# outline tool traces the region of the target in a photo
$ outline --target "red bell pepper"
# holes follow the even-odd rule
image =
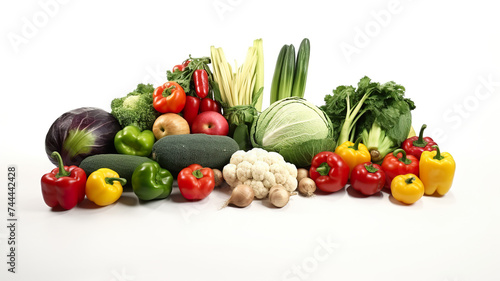
[[[384,158],[383,162],[381,166],[386,175],[386,182],[385,187],[390,188],[392,180],[398,175],[415,174],[418,178],[419,172],[419,160],[415,156],[411,155],[407,155],[403,149],[398,149],[391,153],[387,154]]]
[[[210,98],[205,98],[201,100],[200,111],[201,112],[210,111],[214,111],[220,113],[222,113],[220,103]]]
[[[411,137],[407,139],[403,142],[402,147],[406,153],[408,155],[412,155],[416,157],[419,161],[423,151],[430,151],[437,150],[431,146],[437,145],[437,144],[432,138],[428,137],[423,137],[423,132],[427,126],[424,123],[422,126],[418,138],[417,136]]]
[[[182,87],[178,83],[169,81],[163,85],[156,88],[153,93],[153,106],[158,112],[163,113],[180,113],[184,107],[186,102],[186,95]]]
[[[203,199],[209,195],[213,190],[215,186],[215,180],[213,170],[209,168],[204,168],[198,164],[193,164],[181,170],[177,177],[178,186],[181,193],[184,198],[188,200],[199,200]]]
[[[67,210],[71,209],[84,199],[85,195],[86,177],[84,170],[76,166],[64,166],[61,155],[55,151],[50,155],[58,161],[58,167],[54,168],[51,172],[43,175],[41,179],[41,183],[42,195],[45,202],[49,207],[54,207],[58,205]]]
[[[369,162],[364,162],[366,163],[359,164],[354,167],[351,173],[350,182],[351,187],[356,190],[367,196],[372,195],[382,190],[386,182],[386,177],[384,172],[380,166],[376,164]]]
[[[349,166],[338,154],[329,151],[325,151],[319,153],[313,157],[309,171],[311,179],[315,181],[317,188],[325,192],[335,192],[341,190],[346,185],[349,178]]]
[[[192,123],[198,114],[199,113],[200,105],[201,100],[197,97],[190,96],[186,96],[186,102],[182,114],[183,112],[183,117],[188,123],[191,128]]]
[[[195,91],[199,98],[206,98],[209,93],[209,84],[208,75],[205,69],[198,69],[194,71],[193,76],[193,80],[195,87]]]

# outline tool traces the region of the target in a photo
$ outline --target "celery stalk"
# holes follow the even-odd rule
[[[256,49],[257,53],[257,62],[255,72],[255,83],[253,87],[253,92],[251,97],[256,96],[260,89],[264,87],[264,58],[263,43],[262,39],[257,39],[255,40],[254,41],[254,48]],[[262,109],[263,95],[261,94],[258,99],[256,104],[255,105],[256,109],[260,112]]]

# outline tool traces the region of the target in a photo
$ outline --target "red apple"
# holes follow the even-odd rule
[[[195,134],[198,133],[202,133],[210,135],[227,135],[229,130],[229,126],[227,121],[222,114],[214,111],[207,111],[199,114],[194,120],[191,127],[191,133]]]

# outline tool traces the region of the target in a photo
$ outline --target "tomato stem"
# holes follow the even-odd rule
[[[172,94],[172,90],[176,88],[175,86],[171,86],[169,87],[164,89],[162,93],[163,98],[164,97],[167,97],[171,95]]]

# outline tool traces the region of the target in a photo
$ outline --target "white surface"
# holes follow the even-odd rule
[[[49,17],[40,4],[48,1],[2,1],[0,11],[2,42],[1,62],[2,98],[0,113],[1,130],[0,249],[0,280],[384,280],[498,280],[500,275],[495,268],[500,260],[499,191],[494,165],[500,156],[497,146],[498,110],[500,87],[500,22],[494,1],[476,1],[468,3],[424,1],[315,1],[243,1],[239,0],[175,1],[72,1],[52,7]],[[426,135],[433,136],[443,149],[452,153],[458,165],[455,181],[450,193],[441,198],[426,196],[412,206],[400,206],[385,193],[378,197],[356,198],[346,191],[310,198],[294,196],[284,209],[269,208],[266,202],[256,201],[247,209],[219,208],[229,195],[218,190],[201,202],[185,203],[177,193],[166,200],[140,204],[130,192],[112,206],[97,209],[87,202],[68,212],[53,212],[43,203],[39,181],[41,176],[53,168],[44,151],[45,134],[54,120],[68,110],[83,106],[96,106],[108,110],[110,101],[131,91],[139,82],[163,83],[166,71],[189,56],[208,56],[211,44],[223,48],[228,59],[241,61],[255,38],[263,38],[265,57],[265,86],[269,89],[277,55],[282,45],[292,43],[297,47],[305,36],[311,40],[311,57],[306,98],[319,106],[323,103],[323,97],[340,84],[356,84],[364,74],[379,82],[393,80],[407,87],[407,96],[415,101],[417,108],[413,113],[415,128],[428,124]],[[17,212],[18,218],[16,274],[7,273],[7,206],[6,169],[11,163],[18,166]],[[342,50],[346,43],[358,48],[356,53],[346,57]],[[25,37],[17,48],[9,41],[13,34]],[[29,30],[27,21],[38,24],[37,30]],[[359,31],[372,34],[363,41]],[[269,93],[266,89],[265,105],[269,104]],[[218,13],[215,5],[228,10]],[[493,81],[487,89],[484,79]]]

